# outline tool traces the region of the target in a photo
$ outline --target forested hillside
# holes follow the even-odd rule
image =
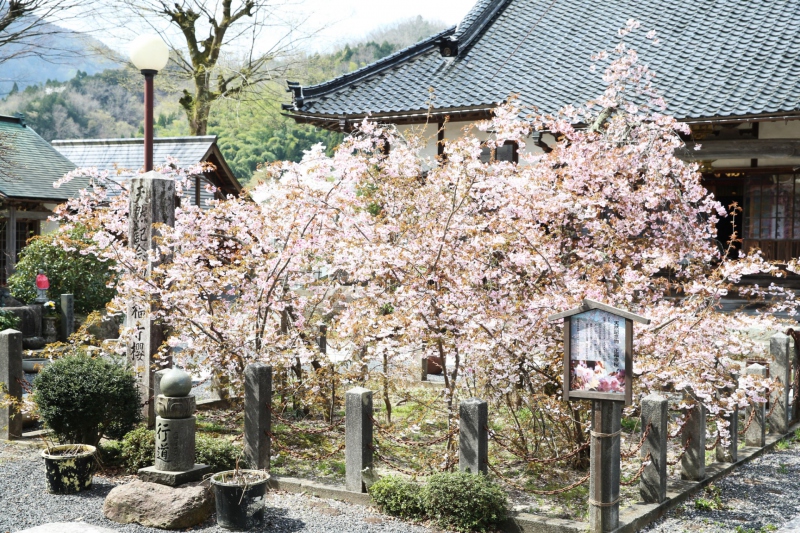
[[[93,75],[81,71],[71,80],[64,82],[52,81],[17,89],[0,101],[0,114],[11,115],[22,112],[31,127],[47,140],[87,138],[121,138],[143,135],[143,95],[141,74],[131,67],[122,69],[109,69]],[[211,113],[208,132],[219,136],[219,144],[229,164],[242,183],[249,183],[259,164],[279,160],[299,161],[304,151],[320,141],[330,148],[338,144],[341,138],[339,134],[304,125],[298,125],[280,114],[280,104],[289,100],[283,79],[260,87],[240,100],[223,100]],[[370,34],[364,42],[346,44],[329,53],[308,55],[298,62],[291,78],[306,84],[317,83],[359,68],[442,30],[443,26],[418,17]],[[156,136],[189,135],[187,120],[178,102],[182,87],[173,80],[168,69],[156,77]]]

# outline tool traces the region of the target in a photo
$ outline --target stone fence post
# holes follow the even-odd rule
[[[271,415],[272,393],[272,367],[261,363],[256,363],[245,366],[244,429],[244,458],[250,469],[269,469],[271,450]]]
[[[69,336],[73,334],[75,330],[74,321],[75,323],[74,310],[74,296],[71,294],[61,294],[60,297],[61,310],[62,314],[61,321],[61,331],[64,342],[68,340]]]
[[[667,447],[668,425],[668,400],[657,394],[650,394],[642,399],[641,406],[641,423],[642,431],[647,431],[648,425],[650,429],[641,449],[641,456],[643,460],[650,454],[650,464],[643,469],[640,481],[640,495],[645,503],[660,503],[666,499],[667,484]]]
[[[363,475],[363,470],[372,467],[373,461],[373,404],[372,391],[362,387],[356,387],[346,392],[345,398],[345,447],[346,489],[355,492],[366,492]]]
[[[475,398],[471,398],[461,402],[459,407],[460,413],[459,440],[459,470],[474,473],[487,473],[488,467],[488,402]]]
[[[791,378],[790,369],[792,356],[790,352],[790,337],[782,333],[777,333],[770,338],[770,352],[772,356],[772,362],[770,366],[770,375],[777,380],[782,388],[778,390],[773,391],[769,400],[774,403],[774,407],[771,406],[772,412],[769,419],[771,433],[784,434],[788,432],[790,412],[789,395],[791,384]]]
[[[681,443],[686,450],[681,460],[681,479],[699,481],[705,478],[706,412],[705,406],[691,394],[691,390],[687,390],[685,395],[695,402],[694,407],[687,412],[687,418],[684,424]]]
[[[750,405],[746,410],[746,425],[749,420],[750,424],[745,433],[745,442],[747,446],[762,447],[765,445],[765,404]],[[763,366],[756,363],[749,366],[745,369],[745,374],[761,377],[766,377],[767,369]]]
[[[421,372],[420,377],[421,381],[428,381],[428,361],[427,357],[421,357]]]
[[[20,382],[23,378],[22,361],[22,333],[11,328],[0,332],[0,385],[9,396],[12,401],[21,402],[22,398],[22,387]],[[0,440],[10,440],[14,438],[20,438],[22,434],[22,415],[19,411],[20,404],[0,408]]]

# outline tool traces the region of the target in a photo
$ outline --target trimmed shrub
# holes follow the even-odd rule
[[[463,472],[447,473],[431,475],[424,489],[423,496],[426,514],[444,528],[452,528],[459,532],[484,531],[498,525],[507,517],[508,511],[507,495],[500,486],[488,479],[485,475]]]
[[[136,473],[140,468],[144,468],[153,465],[155,461],[155,431],[148,429],[143,425],[136,428],[125,435],[122,440],[122,448],[123,464],[130,473]]]
[[[39,269],[43,269],[50,282],[49,296],[57,303],[60,294],[73,294],[75,311],[79,313],[87,313],[105,308],[116,292],[113,286],[114,276],[111,263],[101,261],[91,254],[84,255],[80,252],[90,244],[82,229],[76,229],[67,234],[54,233],[33,237],[22,251],[14,273],[8,278],[8,285],[14,298],[27,302],[32,302],[36,296],[34,281]],[[70,245],[73,249],[67,252],[58,244],[57,239]]]
[[[33,382],[33,397],[45,425],[53,430],[61,442],[97,445],[103,435],[111,438],[120,438],[133,428],[141,419],[140,398],[134,375],[129,369],[103,358],[93,358],[79,351],[55,361],[42,369]]]
[[[196,436],[196,457],[195,462],[201,464],[206,464],[211,466],[213,472],[217,472],[234,469],[236,466],[236,462],[242,455],[243,449],[226,438],[208,436],[198,433]]]
[[[402,478],[398,476],[391,475],[381,478],[369,488],[369,493],[372,499],[381,511],[391,515],[406,519],[421,519],[425,517],[423,497],[423,486],[413,481]]]
[[[123,466],[124,459],[122,447],[122,442],[118,440],[107,440],[98,444],[98,452],[100,464],[105,467],[112,467]]]

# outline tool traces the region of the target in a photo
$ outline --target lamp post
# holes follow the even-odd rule
[[[144,130],[144,168],[145,172],[153,171],[153,117],[154,99],[153,80],[155,75],[166,66],[169,56],[169,48],[159,35],[149,34],[139,36],[131,42],[129,50],[130,61],[139,69],[145,78],[145,88],[144,103],[145,107]]]

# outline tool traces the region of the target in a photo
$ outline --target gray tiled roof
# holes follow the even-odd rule
[[[456,31],[452,29],[369,66],[326,83],[302,89],[303,99],[298,101],[299,90],[295,90],[294,114],[316,116],[362,115],[367,112],[388,114],[424,110],[428,108],[429,86],[435,90],[435,108],[444,109],[494,105],[514,92],[525,103],[550,113],[567,104],[581,104],[604,90],[600,72],[589,72],[591,54],[615,46],[619,39],[616,31],[632,18],[642,22],[642,29],[624,39],[639,51],[641,60],[657,73],[655,84],[667,96],[668,111],[679,118],[700,118],[800,112],[800,0],[547,0],[479,0]],[[501,3],[499,14],[484,24],[479,35],[454,58],[443,58],[438,47],[441,40],[454,37]],[[661,43],[653,46],[643,36],[649,29],[656,29]]]
[[[121,176],[136,173],[144,164],[144,150],[142,138],[128,139],[52,140],[53,147],[76,165],[83,168],[93,167],[111,172],[117,171]],[[177,158],[179,166],[184,167],[197,164],[206,159],[216,141],[216,136],[154,138],[153,161],[155,165],[165,164],[167,156]]]
[[[76,195],[79,189],[86,187],[86,180],[74,180],[57,189],[52,184],[67,173],[75,169],[75,165],[57,151],[34,131],[25,125],[23,120],[13,117],[0,116],[0,145],[5,153],[0,156],[0,194],[10,198],[62,201]]]

